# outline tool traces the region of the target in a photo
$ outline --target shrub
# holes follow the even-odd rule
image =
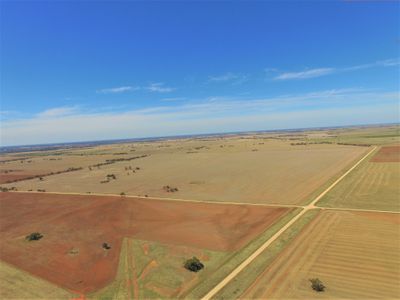
[[[32,233],[27,236],[26,237],[27,240],[30,241],[39,240],[44,236],[40,233],[38,232],[34,232]]]
[[[179,189],[175,187],[171,187],[167,185],[168,186],[163,186],[163,190],[167,192],[171,192],[171,193],[179,191],[177,190]]]
[[[310,279],[312,289],[318,292],[322,292],[324,291],[326,287],[324,285],[318,278],[313,278],[315,279]]]
[[[189,259],[185,262],[184,267],[188,270],[193,272],[197,272],[204,268],[204,266],[197,257],[192,257],[194,258]]]

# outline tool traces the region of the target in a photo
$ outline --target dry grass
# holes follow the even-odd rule
[[[351,173],[321,200],[318,204],[320,206],[332,207],[351,208],[370,209],[381,210],[400,211],[400,203],[399,199],[400,191],[400,163],[392,162],[374,162],[366,160]]]
[[[70,299],[77,296],[72,293],[65,290],[42,279],[33,276],[21,270],[16,269],[12,266],[0,261],[0,298],[3,299]]]
[[[148,153],[152,156],[128,162],[122,162],[96,168],[91,171],[87,169],[79,171],[47,177],[44,181],[32,180],[11,184],[20,190],[39,189],[57,192],[106,193],[135,195],[218,201],[256,203],[297,204],[308,201],[310,194],[320,187],[333,176],[344,169],[366,151],[365,147],[325,145],[291,146],[289,142],[270,140],[249,140],[237,138],[221,141],[181,141],[169,142],[170,147],[160,147],[160,142],[141,146],[141,153]],[[169,193],[162,188],[167,185],[177,187],[179,192]],[[108,174],[115,174],[117,179],[105,182]],[[255,147],[259,151],[252,151]]]

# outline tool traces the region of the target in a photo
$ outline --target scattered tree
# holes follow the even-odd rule
[[[204,266],[197,257],[192,257],[192,258],[187,260],[184,265],[184,267],[188,270],[193,272],[197,272],[204,268]]]
[[[325,289],[326,288],[324,284],[317,278],[312,278],[314,279],[310,279],[312,289],[318,292],[323,292]]]

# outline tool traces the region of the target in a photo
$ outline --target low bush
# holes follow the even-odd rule
[[[40,240],[43,236],[42,234],[38,232],[33,232],[35,233],[32,233],[27,236],[26,235],[26,240],[31,241]]]
[[[318,278],[313,278],[315,279],[310,279],[312,289],[318,292],[322,292],[324,291],[326,287],[324,285]]]
[[[184,267],[188,270],[193,272],[197,272],[204,268],[204,266],[197,257],[192,257],[194,258],[189,259],[185,262]]]

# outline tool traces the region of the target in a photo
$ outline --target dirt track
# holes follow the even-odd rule
[[[2,193],[0,200],[0,236],[2,241],[0,258],[5,261],[35,275],[66,288],[85,293],[97,290],[113,280],[115,276],[123,237],[128,236],[146,240],[153,240],[173,244],[228,251],[238,249],[264,230],[290,209],[255,206],[194,203],[108,196],[60,195],[41,193]],[[28,242],[23,238],[28,234],[37,231],[44,233],[44,238],[37,242]],[[102,248],[103,241],[111,244],[112,248],[107,251]]]

